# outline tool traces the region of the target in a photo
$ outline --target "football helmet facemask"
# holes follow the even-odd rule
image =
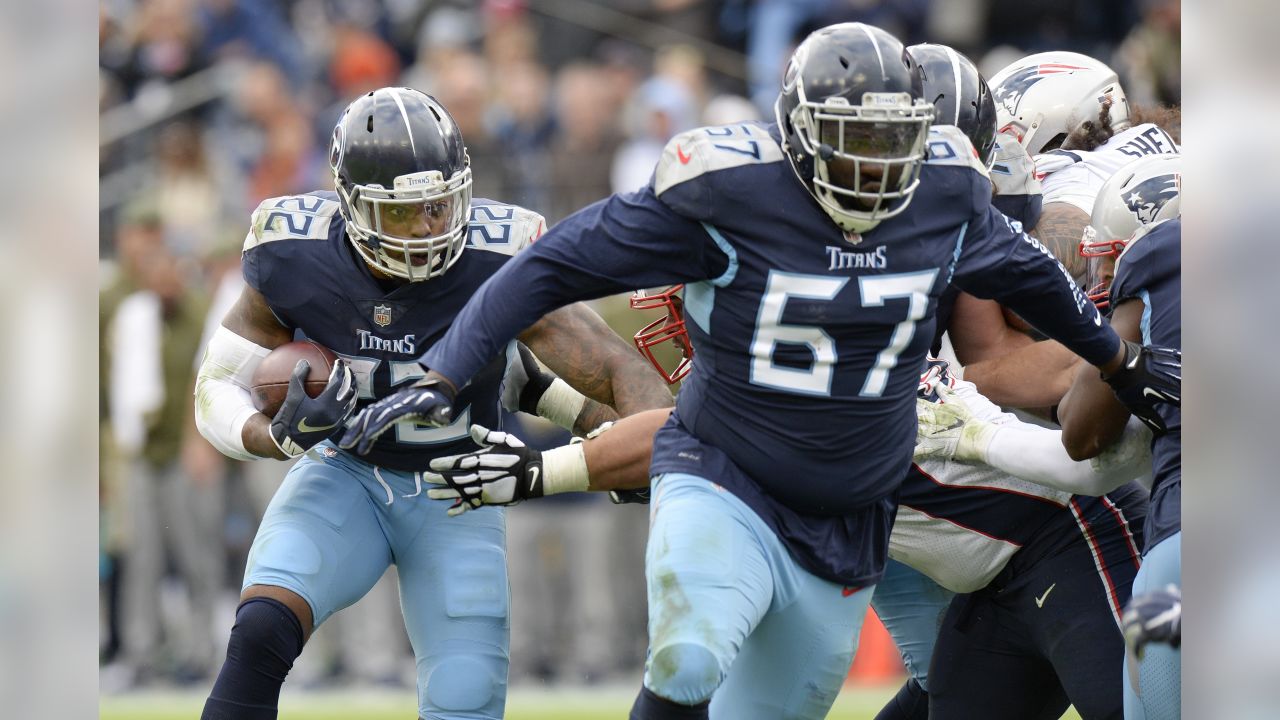
[[[1085,287],[1089,298],[1101,309],[1109,307],[1109,292],[1117,259],[1132,240],[1158,223],[1180,216],[1181,155],[1153,155],[1129,163],[1111,176],[1100,190],[1094,205],[1090,225],[1084,229],[1078,252],[1088,263]]]
[[[679,284],[654,293],[643,290],[635,291],[630,300],[631,308],[639,310],[663,310],[665,315],[649,323],[635,333],[633,338],[637,348],[664,378],[671,385],[683,379],[692,370],[693,348],[688,335],[683,308],[682,292],[685,285]],[[671,341],[681,353],[681,361],[669,371],[654,353],[654,348]]]
[[[465,244],[472,192],[471,170],[463,139],[450,114],[433,98],[412,88],[381,88],[360,97],[346,108],[334,129],[330,157],[341,214],[346,221],[346,232],[358,253],[371,267],[384,274],[409,281],[420,281],[443,274],[458,260]]]
[[[1118,132],[1129,127],[1128,101],[1114,70],[1094,58],[1074,52],[1056,51],[1029,55],[1007,66],[992,77],[990,84],[996,106],[998,132],[1013,134],[1031,155],[1058,148],[1072,132],[1088,121],[1097,121],[1104,103],[1109,102],[1111,126]]]
[[[934,117],[932,105],[923,99],[921,70],[897,38],[876,27],[860,23],[840,23],[813,32],[797,48],[788,63],[781,92],[775,104],[775,115],[783,140],[783,147],[795,172],[830,218],[845,231],[863,233],[906,209],[919,181],[928,131]]]

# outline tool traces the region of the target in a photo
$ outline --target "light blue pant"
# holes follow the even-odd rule
[[[769,527],[735,496],[701,477],[668,473],[654,479],[650,534],[646,554],[649,613],[649,651],[643,684],[657,695],[686,705],[711,699],[710,717],[727,720],[791,720],[824,718],[839,692],[851,663],[873,588],[847,593],[843,586],[821,579],[799,567]]]
[[[887,563],[884,576],[876,587],[871,601],[871,605],[895,642],[911,675],[928,691],[928,671],[940,627],[954,594],[918,571],[891,558]]]
[[[1132,686],[1130,670],[1132,659],[1126,651],[1124,689],[1124,720],[1176,720],[1181,717],[1181,665],[1180,650],[1161,644],[1148,644],[1144,651],[1144,658],[1138,665],[1140,692]],[[1148,550],[1132,584],[1132,596],[1136,597],[1171,584],[1181,587],[1181,533],[1177,532]]]
[[[445,515],[450,502],[428,500],[415,474],[376,468],[324,443],[295,464],[268,507],[249,555],[243,587],[258,584],[278,586],[294,591],[310,604],[317,626],[332,614],[362,598],[393,561],[398,568],[402,612],[417,662],[419,713],[428,720],[502,717],[506,692],[509,634],[504,518],[500,508],[482,508],[452,519]]]

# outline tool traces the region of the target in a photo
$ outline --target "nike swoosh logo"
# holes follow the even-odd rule
[[[301,432],[312,432],[328,430],[338,426],[337,422],[328,425],[320,426],[312,426],[307,424],[307,418],[305,417],[298,422],[297,429]]]
[[[1048,596],[1056,586],[1056,583],[1054,583],[1045,591],[1043,595],[1035,599],[1036,604],[1038,608],[1042,608],[1045,601]]]
[[[1144,397],[1154,398],[1158,400],[1164,401],[1168,399],[1162,392],[1156,391],[1149,388],[1144,388],[1143,393]]]
[[[683,164],[688,164],[693,157],[690,155],[685,155],[681,147],[677,144],[677,154],[679,161]]]
[[[540,467],[535,465],[530,467],[529,471],[530,477],[528,490],[531,494],[537,486],[540,474]]]

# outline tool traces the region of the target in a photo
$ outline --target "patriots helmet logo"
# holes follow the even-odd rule
[[[1134,214],[1142,225],[1154,222],[1166,204],[1180,194],[1180,174],[1174,173],[1152,177],[1138,184],[1125,194],[1124,201],[1129,210]]]
[[[1035,84],[1051,75],[1088,69],[1087,68],[1059,63],[1049,63],[1030,66],[1016,72],[994,89],[993,98],[998,105],[1003,107],[1010,115],[1017,116],[1019,106],[1026,92]]]

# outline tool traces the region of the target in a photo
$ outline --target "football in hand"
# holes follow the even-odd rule
[[[305,383],[305,390],[309,396],[316,397],[324,390],[337,357],[332,351],[311,340],[300,340],[287,343],[272,350],[260,363],[253,374],[251,389],[252,399],[256,410],[270,417],[275,416],[286,397],[291,376],[298,361],[307,360],[310,367]]]

